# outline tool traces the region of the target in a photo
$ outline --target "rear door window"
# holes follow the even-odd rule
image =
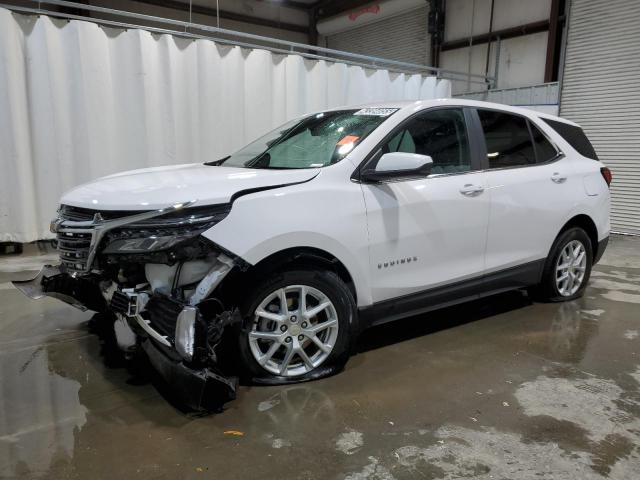
[[[478,109],[478,113],[484,134],[486,145],[489,168],[493,169],[532,165],[536,163],[535,151],[529,130],[527,118],[498,111]]]
[[[535,149],[537,163],[544,163],[554,159],[558,154],[558,150],[536,126],[529,120],[529,125],[530,127]]]

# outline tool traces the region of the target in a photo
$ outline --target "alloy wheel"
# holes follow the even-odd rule
[[[556,283],[557,289],[560,295],[568,297],[574,295],[580,288],[584,279],[586,269],[587,257],[586,250],[582,242],[578,240],[571,240],[562,250],[558,258],[556,265]]]
[[[248,337],[251,353],[258,364],[270,373],[282,376],[296,376],[304,374],[318,367],[329,357],[335,346],[338,335],[339,324],[335,307],[329,298],[319,290],[307,285],[290,285],[274,291],[265,297],[254,311],[254,317]]]

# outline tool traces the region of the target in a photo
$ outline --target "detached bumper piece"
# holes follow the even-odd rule
[[[180,404],[197,411],[208,410],[220,410],[224,404],[236,398],[237,378],[225,376],[218,370],[214,350],[225,327],[240,318],[228,312],[223,312],[205,320],[197,307],[187,305],[165,295],[158,294],[151,297],[145,307],[144,317],[136,312],[133,317],[146,335],[141,345],[152,366],[171,387],[172,394]],[[120,308],[131,312],[132,305],[119,298],[116,301]],[[181,325],[185,312],[191,313],[191,322]]]
[[[13,285],[28,297],[32,299],[39,299],[46,296],[58,299],[83,311],[90,310],[101,312],[105,310],[106,306],[105,302],[99,290],[95,284],[84,277],[73,277],[62,271],[59,266],[46,265],[41,270],[36,277],[29,280],[19,281],[12,281]]]
[[[207,368],[196,370],[186,367],[180,360],[171,357],[172,352],[159,346],[149,339],[142,342],[142,347],[152,366],[172,388],[172,393],[180,403],[195,411],[219,411],[224,404],[236,398],[236,392],[238,383],[236,377],[226,377],[218,374]]]

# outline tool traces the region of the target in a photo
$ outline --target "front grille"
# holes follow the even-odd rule
[[[89,265],[91,245],[93,236],[93,222],[99,218],[100,221],[117,219],[139,213],[139,211],[101,211],[65,205],[61,205],[59,211],[59,221],[63,222],[57,232],[57,245],[61,262],[67,270],[73,273],[88,273],[91,269],[91,265]],[[87,222],[84,226],[74,225],[73,222]],[[98,213],[99,217],[95,218]]]
[[[77,221],[93,221],[96,214],[99,214],[103,220],[110,220],[124,217],[148,211],[149,210],[137,211],[127,211],[105,210],[96,210],[70,206],[68,205],[61,205],[59,211],[59,216],[62,220]]]
[[[57,233],[57,247],[59,252],[61,263],[69,270],[73,272],[85,272],[89,269],[87,264],[92,237],[91,232],[72,232],[67,229]]]
[[[59,212],[59,216],[62,220],[77,221],[92,221],[96,212],[92,210],[65,205],[61,205]]]

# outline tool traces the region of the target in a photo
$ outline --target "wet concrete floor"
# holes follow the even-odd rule
[[[311,383],[282,387],[245,387],[222,414],[193,416],[177,410],[152,386],[104,359],[98,338],[88,332],[89,316],[50,298],[31,302],[6,283],[13,278],[25,278],[55,256],[30,252],[18,257],[0,257],[0,478],[85,479],[137,478],[142,479],[268,478],[333,479],[479,478],[640,479],[640,238],[614,237],[601,263],[596,268],[584,299],[562,304],[532,304],[524,294],[514,292],[371,329],[361,338],[359,352],[340,375]]]

